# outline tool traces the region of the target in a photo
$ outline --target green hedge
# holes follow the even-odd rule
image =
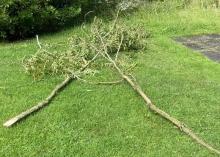
[[[24,38],[33,36],[38,33],[45,32],[54,31],[58,29],[69,21],[73,19],[80,14],[83,7],[88,5],[92,2],[88,0],[0,0],[0,39],[6,39],[11,40]]]

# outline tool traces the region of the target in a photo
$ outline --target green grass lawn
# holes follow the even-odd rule
[[[0,126],[0,157],[6,157],[58,156],[90,157],[94,156],[119,157],[167,157],[210,157],[216,156],[193,141],[187,136],[165,120],[147,110],[143,102],[126,83],[115,86],[102,86],[90,85],[76,81],[66,88],[49,106],[9,129]],[[215,9],[189,9],[161,12],[149,11],[146,7],[123,19],[129,25],[142,24],[151,35],[147,50],[139,54],[136,60],[138,65],[134,72],[140,84],[156,105],[187,124],[194,131],[206,141],[220,150],[220,65],[172,40],[172,37],[195,34],[214,33],[220,33],[220,11]],[[0,123],[30,107],[46,97],[56,84],[60,82],[63,78],[55,77],[49,77],[42,81],[34,82],[32,78],[23,72],[21,61],[25,55],[35,54],[37,47],[36,40],[32,39],[15,43],[0,43]],[[69,29],[52,35],[41,36],[41,42],[54,44],[66,42],[71,35],[76,34],[81,35],[81,27]],[[110,80],[116,78],[115,73],[109,73],[105,69],[95,77],[87,79]]]

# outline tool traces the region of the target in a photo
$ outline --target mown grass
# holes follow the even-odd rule
[[[145,107],[143,101],[125,84],[114,86],[98,86],[86,84],[76,81],[66,88],[55,100],[51,105],[9,129],[0,127],[0,156],[19,156],[23,157],[38,156],[77,156],[81,157],[100,156],[136,157],[147,156],[175,156],[196,156],[200,157],[215,156],[182,133],[167,121],[148,111]],[[186,35],[210,33],[220,33],[220,15],[217,9],[208,9],[190,8],[165,12],[155,11],[150,12],[148,6],[123,19],[129,25],[143,24],[152,36],[149,40],[148,49],[144,52],[138,54],[136,61],[138,65],[134,72],[137,77],[138,81],[154,103],[175,117],[183,121],[199,135],[215,147],[220,148],[220,104],[220,65],[172,40],[173,37]],[[55,77],[49,77],[41,81],[33,82],[32,78],[24,73],[20,62],[24,56],[35,53],[37,49],[37,45],[35,39],[9,44],[0,44],[0,120],[1,125],[7,119],[33,105],[46,97],[50,91],[63,78]],[[42,43],[65,43],[72,34],[82,35],[80,27],[66,30],[56,34],[41,37]],[[96,80],[110,80],[116,77],[114,72],[104,71],[89,79]]]

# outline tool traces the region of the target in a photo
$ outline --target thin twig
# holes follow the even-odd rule
[[[124,36],[122,34],[121,39],[118,49],[116,53],[115,61],[117,61],[120,50],[124,39]]]
[[[87,20],[88,19],[86,19],[89,14],[94,13],[94,11],[91,11],[87,12],[84,16],[84,21],[86,24]]]
[[[40,49],[42,49],[41,43],[40,43],[38,35],[36,35],[36,37],[37,43]]]
[[[118,9],[115,19],[111,28],[109,32],[107,33],[106,34],[103,38],[107,37],[114,29],[117,23],[119,15],[121,10],[119,9]]]
[[[92,82],[78,77],[77,79],[80,81],[81,81],[88,84],[95,85],[113,85],[122,83],[124,80],[124,79],[114,81],[100,82]]]

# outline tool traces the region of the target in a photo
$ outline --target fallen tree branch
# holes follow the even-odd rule
[[[75,75],[74,74],[68,77],[62,82],[55,87],[50,94],[46,99],[39,103],[35,106],[27,110],[12,118],[7,121],[3,124],[3,126],[8,127],[10,127],[19,121],[23,119],[28,116],[34,112],[35,112],[41,109],[46,106],[56,97],[59,92],[69,84],[72,80],[76,79]],[[93,62],[94,62],[99,55],[99,53],[97,53],[87,64],[83,66],[80,70],[82,72]]]
[[[139,95],[143,98],[145,102],[147,107],[150,107],[148,108],[162,117],[166,119],[172,123],[176,126],[182,131],[188,135],[198,143],[200,144],[211,151],[215,153],[220,155],[220,151],[214,148],[199,137],[189,128],[183,123],[170,115],[153,104],[151,101],[139,86],[132,81],[128,76],[124,75],[122,77],[126,80]]]
[[[115,28],[116,23],[115,21],[113,25],[110,29],[110,31],[103,36],[103,33],[100,33],[100,29],[99,27],[95,27],[93,31],[91,32],[95,38],[96,40],[100,38],[100,41],[96,41],[95,45],[93,42],[90,46],[97,52],[97,53],[91,61],[83,67],[80,71],[84,71],[89,65],[91,63],[96,59],[99,54],[100,54],[110,63],[111,63],[118,72],[123,80],[124,80],[132,87],[134,91],[138,93],[145,102],[147,107],[152,111],[156,113],[163,118],[167,119],[170,122],[176,126],[182,131],[191,137],[195,141],[209,150],[219,155],[220,155],[220,151],[214,148],[210,145],[208,144],[199,137],[188,127],[183,123],[170,115],[153,104],[150,99],[144,92],[140,86],[138,84],[135,78],[136,77],[126,75],[124,71],[120,68],[116,62],[123,42],[123,37],[121,37],[121,43],[119,43],[119,45],[115,58],[116,60],[114,61],[109,54],[109,40],[104,39],[107,38]],[[47,98],[35,106],[20,114],[4,123],[4,127],[9,127],[36,111],[37,111],[50,103],[62,89],[72,81],[72,80],[77,79],[77,75],[73,74],[72,75],[56,86],[56,87]],[[40,42],[39,44],[38,42],[39,47],[41,48]],[[37,36],[37,41],[39,42],[39,40]],[[116,20],[117,22],[117,17]]]
[[[156,113],[162,117],[166,119],[176,126],[182,131],[188,135],[198,143],[206,148],[212,152],[217,154],[220,155],[220,151],[214,148],[199,137],[188,127],[183,123],[170,115],[153,104],[150,99],[144,92],[139,85],[135,82],[128,76],[123,73],[123,72],[116,63],[110,56],[106,51],[105,53],[105,59],[107,55],[107,57],[109,62],[111,62],[115,68],[124,80],[140,95],[145,102],[147,107],[152,111]]]
[[[214,148],[210,145],[208,144],[199,137],[189,128],[183,123],[170,115],[153,104],[150,99],[144,92],[137,82],[136,84],[136,80],[134,76],[131,77],[135,80],[135,81],[134,81],[121,70],[117,64],[116,61],[114,61],[108,53],[107,47],[105,43],[103,42],[103,38],[98,30],[96,30],[97,35],[99,38],[103,48],[102,52],[100,52],[103,57],[103,58],[107,59],[107,61],[111,63],[121,76],[142,98],[145,102],[147,107],[152,111],[156,113],[161,116],[161,117],[166,119],[176,126],[182,131],[188,135],[198,143],[206,148],[212,152],[217,154],[220,155],[220,151]],[[121,45],[120,43],[118,49],[120,49]]]

